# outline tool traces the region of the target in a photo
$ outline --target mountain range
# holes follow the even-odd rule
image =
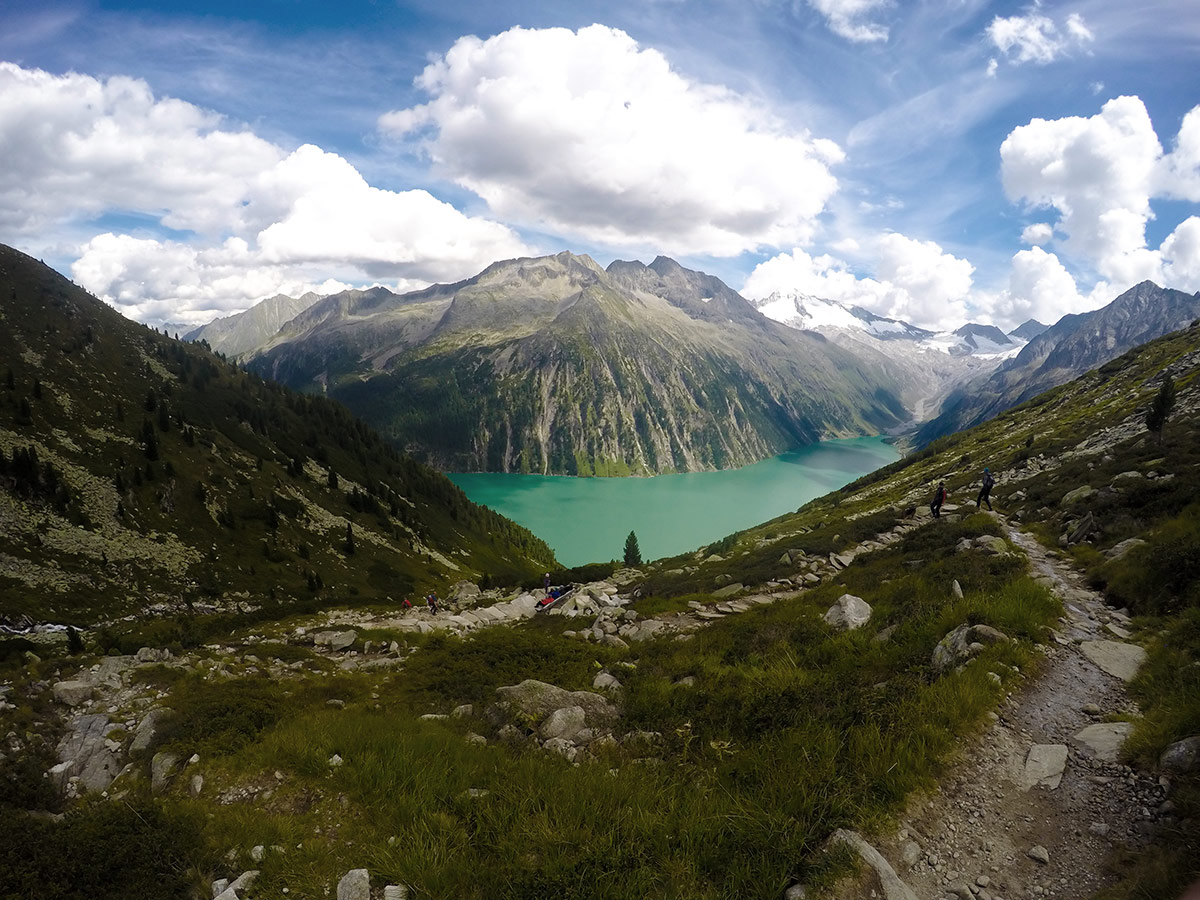
[[[981,421],[1197,317],[1195,298],[1144,282],[1102,310],[1065,317],[1051,327],[1031,319],[1009,333],[978,322],[940,333],[797,291],[780,291],[750,303],[719,280],[659,256],[650,266],[618,260],[603,270],[586,256],[561,255],[497,262],[472,279],[398,296],[380,286],[322,297],[273,297],[247,312],[189,332],[266,376],[337,398],[418,457],[444,469],[582,474],[646,474],[739,466],[823,437],[871,433],[911,434],[918,445]]]
[[[617,261],[604,270],[588,257],[565,253],[497,262],[469,280],[401,295],[377,288],[328,296],[292,319],[267,343],[242,358],[249,369],[303,391],[323,391],[372,423],[399,446],[442,469],[591,475],[640,474],[736,467],[827,437],[872,434],[901,424],[907,417],[899,383],[886,370],[865,368],[853,355],[817,333],[792,329],[765,317],[720,280],[661,257],[650,264]]]
[[[1033,336],[1016,356],[1003,362],[995,371],[962,384],[946,399],[941,413],[920,427],[915,440],[920,447],[939,437],[974,426],[1053,387],[1059,386],[1147,341],[1185,327],[1200,317],[1200,293],[1191,295],[1144,281],[1122,294],[1105,307],[1088,313],[1066,315],[1052,326]]]

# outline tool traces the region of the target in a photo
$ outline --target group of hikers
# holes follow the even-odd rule
[[[537,606],[539,610],[551,606],[565,595],[569,590],[552,586],[550,575],[547,571],[543,577],[544,597],[538,601]],[[429,612],[436,615],[439,610],[439,600],[436,592],[431,592],[424,598]],[[407,610],[412,609],[413,603],[407,598],[403,598],[402,603],[403,608]]]
[[[981,487],[976,499],[976,505],[979,509],[982,504],[986,504],[989,511],[994,510],[990,501],[990,493],[995,484],[995,479],[989,468],[985,467],[982,477]],[[946,499],[947,495],[944,481],[939,481],[930,506],[934,518],[940,517],[940,511]]]

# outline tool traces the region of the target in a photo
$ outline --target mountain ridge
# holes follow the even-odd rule
[[[1187,326],[1200,315],[1200,293],[1190,295],[1143,280],[1100,309],[1080,314],[1069,314],[1031,339],[1016,356],[1000,365],[995,372],[961,386],[946,400],[942,413],[919,428],[914,439],[920,447],[937,438],[976,425],[1048,389],[1061,385],[1145,342]]]
[[[907,417],[889,374],[863,372],[855,359],[820,336],[795,331],[768,320],[720,280],[661,257],[650,263],[616,261],[604,270],[589,258],[567,253],[497,262],[469,280],[403,295],[377,294],[367,312],[357,296],[335,295],[312,306],[245,362],[252,370],[305,390],[324,390],[372,420],[402,446],[444,469],[582,474],[647,474],[740,466],[822,437],[873,433],[901,422]]]

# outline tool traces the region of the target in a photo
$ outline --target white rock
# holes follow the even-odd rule
[[[595,677],[593,681],[593,688],[602,690],[607,689],[616,689],[621,687],[620,681],[608,672],[600,672]]]
[[[1133,723],[1123,722],[1097,723],[1086,727],[1074,735],[1074,739],[1088,747],[1095,757],[1104,761],[1113,762],[1117,760],[1120,750],[1133,727]]]
[[[71,707],[78,706],[90,700],[93,694],[93,688],[91,684],[81,681],[72,680],[59,682],[53,685],[52,692],[57,701]]]
[[[1084,655],[1106,673],[1127,682],[1133,679],[1146,657],[1146,651],[1138,646],[1117,641],[1097,640],[1080,643],[1080,649]]]
[[[370,900],[370,886],[369,871],[365,869],[352,869],[346,873],[339,882],[337,888],[337,900]]]
[[[854,630],[864,625],[870,618],[872,609],[862,598],[849,594],[843,594],[827,611],[824,616],[825,621],[837,630]]]
[[[1022,790],[1028,790],[1039,785],[1048,787],[1052,790],[1057,788],[1061,782],[1067,759],[1068,749],[1065,744],[1034,744],[1028,752],[1021,782]]]
[[[584,709],[578,705],[553,710],[539,728],[539,736],[545,740],[556,738],[570,740],[585,726],[586,714]]]
[[[552,738],[545,742],[543,746],[546,750],[562,756],[568,760],[573,762],[578,754],[578,750],[573,743],[568,740],[561,738]]]

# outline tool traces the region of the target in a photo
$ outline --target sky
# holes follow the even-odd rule
[[[1200,291],[1200,0],[1095,0],[1019,3],[970,0],[545,0],[480,4],[471,0],[75,2],[0,0],[0,241],[42,259],[132,318],[154,325],[198,325],[271,296],[381,284],[399,291],[471,277],[494,260],[571,250],[601,262],[666,255],[719,277],[753,300],[784,290],[820,296],[930,328],[953,328],[969,320],[1010,328],[1100,307],[1143,279],[1189,292]]]

